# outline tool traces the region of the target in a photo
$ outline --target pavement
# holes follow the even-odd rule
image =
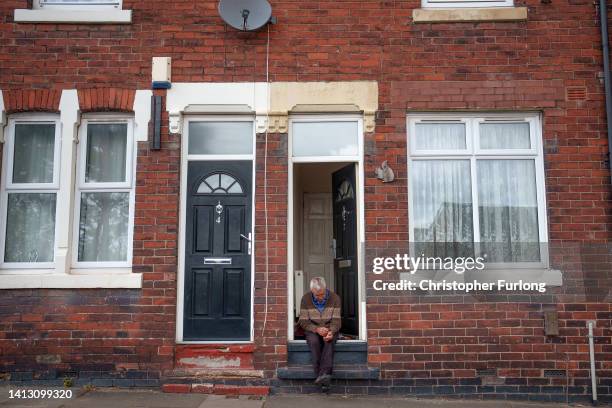
[[[0,408],[10,407],[15,408],[127,408],[476,408],[537,408],[570,407],[566,404],[535,403],[507,401],[447,400],[437,399],[433,400],[408,398],[363,397],[328,395],[279,395],[267,397],[232,397],[198,394],[173,394],[163,393],[157,390],[101,389],[73,389],[72,399],[22,399],[10,398],[10,391],[18,388],[0,387]],[[578,407],[587,405],[573,404],[571,407]]]

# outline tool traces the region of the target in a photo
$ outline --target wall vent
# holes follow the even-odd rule
[[[497,373],[496,369],[492,368],[494,369],[478,369],[477,372],[477,376],[495,376]]]
[[[562,377],[562,378],[566,376],[566,371],[564,370],[547,369],[549,370],[544,370],[544,377],[551,378],[557,378]]]
[[[566,96],[568,101],[581,101],[586,99],[586,96],[587,92],[585,87],[568,87],[566,90],[567,94]]]

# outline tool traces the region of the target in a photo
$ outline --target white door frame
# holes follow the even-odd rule
[[[192,115],[183,117],[183,130],[181,140],[180,195],[178,239],[177,299],[176,324],[176,344],[239,344],[252,343],[254,339],[254,290],[255,268],[255,205],[256,155],[256,128],[255,117],[248,115],[237,116],[233,115]],[[236,160],[252,161],[252,213],[251,217],[252,223],[251,228],[252,238],[251,273],[250,341],[183,341],[184,296],[185,241],[186,223],[187,175],[189,161],[238,161]],[[189,155],[188,151],[189,129],[189,122],[253,122],[253,153],[249,155]]]
[[[357,193],[358,198],[357,203],[358,223],[357,227],[358,291],[359,340],[350,340],[362,342],[367,339],[365,281],[365,258],[364,249],[365,237],[364,196],[365,181],[364,166],[364,146],[363,115],[327,114],[329,115],[297,115],[289,117],[288,136],[288,188],[287,255],[287,278],[288,282],[287,289],[288,316],[287,325],[288,341],[294,341],[294,249],[294,232],[293,228],[294,218],[294,213],[293,209],[294,203],[293,195],[294,191],[293,179],[294,173],[293,166],[297,163],[356,163]],[[292,150],[292,125],[296,122],[339,122],[337,121],[358,122],[358,143],[359,147],[357,156],[325,156],[293,157]]]

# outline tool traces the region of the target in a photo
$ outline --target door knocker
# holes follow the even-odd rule
[[[218,215],[216,219],[216,223],[221,223],[221,215],[223,212],[224,208],[219,201],[216,207],[215,208],[216,212]]]

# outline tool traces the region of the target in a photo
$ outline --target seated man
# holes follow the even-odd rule
[[[314,372],[317,377],[315,383],[327,388],[330,384],[333,364],[333,350],[341,325],[341,304],[339,296],[329,290],[323,277],[317,277],[310,280],[310,292],[305,294],[301,300],[299,324],[305,331],[305,335],[312,357]]]

